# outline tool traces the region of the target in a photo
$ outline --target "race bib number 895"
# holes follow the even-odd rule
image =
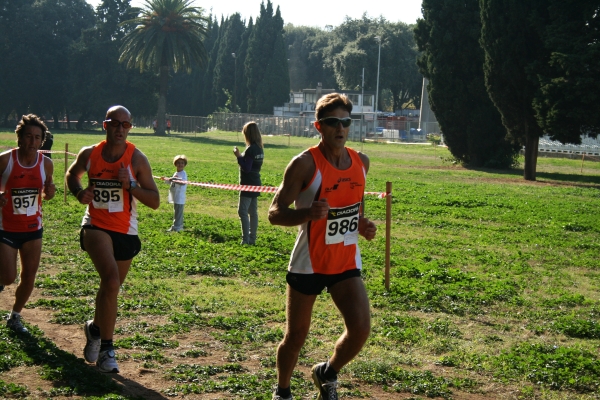
[[[92,202],[94,207],[98,209],[106,209],[110,212],[122,212],[124,207],[123,202],[123,191],[121,182],[117,180],[106,180],[92,179],[92,183],[94,183],[94,197]]]
[[[360,202],[350,206],[342,208],[330,208],[327,219],[327,229],[325,237],[326,244],[334,244],[344,242],[345,245],[354,244],[358,243],[358,226],[359,212],[361,203]]]

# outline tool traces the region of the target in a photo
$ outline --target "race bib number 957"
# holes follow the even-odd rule
[[[29,216],[34,215],[37,213],[39,205],[39,188],[12,188],[11,191],[11,196],[13,208],[13,214],[18,215],[25,215]]]
[[[123,200],[123,191],[121,182],[117,180],[106,180],[92,179],[91,181],[94,185],[94,197],[92,202],[94,207],[98,209],[105,209],[111,212],[122,212],[124,207]]]
[[[361,202],[356,203],[356,204],[342,208],[330,208],[327,219],[327,229],[325,237],[326,244],[344,243],[345,245],[356,244],[358,241],[358,225],[359,213]]]

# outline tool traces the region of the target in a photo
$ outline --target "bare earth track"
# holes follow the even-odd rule
[[[140,362],[130,358],[120,359],[119,365],[121,372],[110,377],[123,388],[123,395],[151,400],[171,399],[163,393],[168,388],[173,387],[176,383],[164,379],[161,370],[142,368]],[[170,339],[179,341],[179,348],[170,350],[166,355],[174,359],[173,363],[162,365],[161,369],[165,370],[177,364],[186,363],[196,363],[210,365],[217,365],[225,363],[227,354],[211,336],[209,330],[202,330],[183,335],[177,335]],[[27,308],[22,312],[23,318],[28,324],[37,326],[45,333],[45,337],[51,341],[60,349],[82,358],[85,337],[81,325],[61,325],[48,322],[50,315],[49,311],[36,308],[31,309]],[[25,386],[32,394],[27,398],[36,399],[48,398],[46,394],[53,386],[53,382],[41,379],[35,367],[19,367],[0,374],[0,380]],[[410,399],[423,398],[409,393],[400,393],[386,392],[380,387],[361,384],[361,392],[369,394],[372,400]],[[210,343],[208,356],[195,359],[180,358],[176,354],[198,342]],[[0,295],[0,309],[11,310],[16,285],[10,285]],[[207,394],[181,395],[176,398],[189,399],[234,399],[238,397],[227,393],[209,393]],[[453,400],[478,400],[500,398],[491,393],[480,395],[453,391]],[[262,368],[257,357],[250,356],[241,364],[250,371],[257,371]],[[310,380],[310,368],[298,365],[298,370],[302,372],[306,379]],[[40,296],[36,288],[29,302],[37,300]],[[125,355],[133,350],[119,349],[118,354]],[[69,399],[78,398],[76,395],[67,397],[51,397],[55,399]],[[96,366],[89,365],[90,371]],[[339,379],[344,379],[343,373]]]

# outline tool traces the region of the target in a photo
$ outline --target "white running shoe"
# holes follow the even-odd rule
[[[86,344],[84,348],[84,358],[87,362],[92,363],[96,362],[98,360],[99,350],[100,352],[101,341],[99,337],[97,338],[93,337],[90,331],[90,326],[94,320],[88,320],[84,325],[84,330],[86,338]]]
[[[115,357],[115,353],[113,349],[108,350],[99,352],[98,361],[95,363],[100,371],[106,373],[118,373],[119,371],[117,363]]]
[[[28,329],[23,325],[21,320],[20,315],[16,315],[11,313],[12,314],[8,314],[7,319],[7,324],[8,328],[9,328],[15,332],[20,334],[24,334],[28,333]]]

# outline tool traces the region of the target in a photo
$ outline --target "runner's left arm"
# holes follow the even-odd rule
[[[43,193],[43,200],[51,200],[55,195],[56,190],[55,185],[53,182],[53,162],[49,157],[44,157],[44,166],[46,177],[44,184]]]
[[[375,237],[377,229],[376,225],[371,221],[368,218],[364,217],[364,197],[363,195],[361,214],[359,220],[359,224],[358,228],[359,234],[363,236],[367,240],[371,240]],[[370,166],[370,161],[366,154],[358,152],[365,169],[365,174],[367,174]]]
[[[143,204],[153,209],[157,209],[160,204],[160,197],[158,189],[153,177],[152,169],[146,156],[140,151],[136,149],[132,157],[132,162],[133,172],[138,185],[136,188],[132,189],[130,193]],[[122,179],[120,174],[119,179],[122,183],[124,189],[130,189],[130,182],[128,178]]]

